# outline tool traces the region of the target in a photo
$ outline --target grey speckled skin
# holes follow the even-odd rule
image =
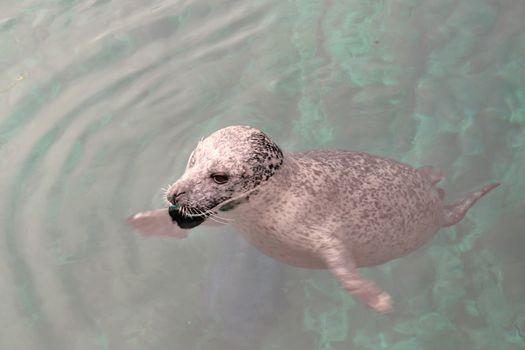
[[[167,199],[187,213],[212,213],[232,219],[231,224],[252,244],[265,254],[285,263],[303,268],[330,269],[349,293],[377,311],[385,312],[391,309],[391,298],[359,274],[356,268],[381,264],[409,253],[424,244],[441,228],[459,222],[473,203],[499,184],[491,184],[452,205],[443,205],[444,191],[435,185],[442,177],[440,172],[431,167],[416,169],[405,164],[364,153],[339,150],[325,150],[283,154],[269,138],[257,129],[244,126],[232,126],[218,131],[201,141],[191,156],[185,174],[167,190]],[[228,176],[228,181],[223,184],[215,183],[210,176],[217,173]],[[204,223],[214,223],[209,216]]]

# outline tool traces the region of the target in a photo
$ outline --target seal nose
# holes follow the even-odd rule
[[[168,201],[172,203],[172,204],[176,204],[177,199],[182,195],[186,193],[185,191],[181,192],[177,192],[172,195],[171,198],[168,198]]]

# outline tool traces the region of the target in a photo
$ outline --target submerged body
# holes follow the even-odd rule
[[[130,218],[130,223],[146,234],[185,237],[189,228],[227,219],[253,245],[263,253],[285,263],[298,267],[318,269],[327,268],[338,278],[341,284],[350,294],[377,311],[384,312],[391,309],[391,298],[357,272],[356,268],[381,264],[409,253],[424,244],[441,228],[459,222],[473,203],[499,184],[491,184],[451,205],[443,204],[444,191],[435,185],[442,179],[441,172],[431,167],[416,169],[408,165],[368,154],[341,150],[327,151],[314,151],[284,154],[265,134],[254,128],[243,126],[233,126],[215,132],[199,144],[190,157],[185,173],[166,191],[167,200],[173,205],[169,208],[138,214]]]

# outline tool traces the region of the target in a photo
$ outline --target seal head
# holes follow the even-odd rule
[[[283,163],[283,154],[279,147],[265,134],[259,130],[248,126],[231,126],[215,132],[200,142],[190,156],[183,176],[166,190],[166,199],[173,205],[170,209],[170,216],[182,228],[191,228],[198,225],[215,210],[227,211],[232,209],[246,201],[248,196],[259,186],[270,179]]]

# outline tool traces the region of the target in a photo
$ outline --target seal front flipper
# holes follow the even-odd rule
[[[147,236],[167,236],[181,238],[187,237],[188,233],[188,229],[184,229],[178,226],[173,220],[169,213],[169,208],[164,208],[151,211],[143,212],[134,215],[128,218],[127,221],[130,225],[142,233]]]
[[[392,307],[391,297],[386,293],[381,291],[373,282],[368,280],[357,271],[355,261],[351,253],[348,248],[344,246],[341,242],[335,241],[332,247],[321,250],[322,259],[326,265],[338,279],[343,288],[355,298],[364,303],[371,308],[379,312],[384,313],[391,311]]]

